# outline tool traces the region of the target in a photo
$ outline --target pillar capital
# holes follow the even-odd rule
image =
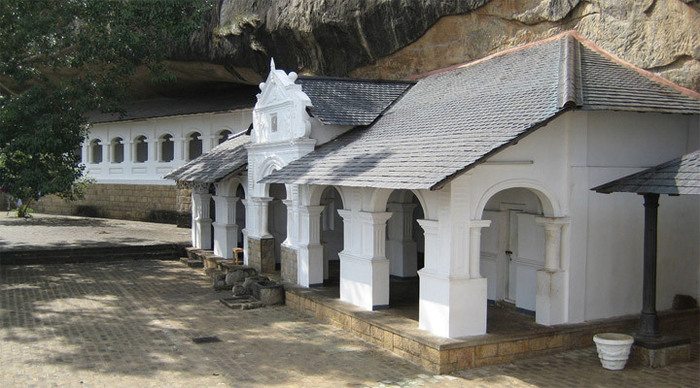
[[[338,209],[336,210],[340,217],[344,219],[342,220],[350,220],[352,216],[352,212],[350,210],[342,209]]]
[[[545,227],[546,228],[554,228],[569,224],[571,219],[568,217],[536,217],[535,220],[536,223]]]
[[[489,227],[491,224],[491,220],[484,220],[480,219],[478,220],[470,220],[468,226],[471,229],[477,229],[477,230],[482,228]]]
[[[390,212],[359,212],[360,218],[363,222],[367,223],[371,223],[373,225],[377,225],[384,224],[394,214]]]
[[[325,209],[325,206],[301,206],[300,209],[301,214],[306,215],[313,217],[316,216],[320,216],[321,212]]]
[[[291,199],[283,199],[281,200],[284,205],[288,207],[287,208],[291,207],[293,204],[293,200]]]
[[[433,235],[438,233],[439,223],[437,220],[421,219],[416,220],[424,231],[425,234],[428,234]]]
[[[253,197],[249,199],[249,200],[256,204],[268,203],[272,201],[274,199],[271,197]]]

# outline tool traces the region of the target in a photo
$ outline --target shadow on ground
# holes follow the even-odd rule
[[[79,265],[0,267],[3,282],[0,287],[0,320],[4,354],[13,349],[26,349],[25,364],[31,367],[52,365],[73,370],[88,370],[127,376],[154,377],[165,370],[193,376],[219,375],[232,385],[247,381],[265,384],[286,384],[302,377],[360,382],[381,380],[392,370],[396,377],[419,373],[419,369],[357,340],[348,338],[329,326],[311,322],[309,318],[282,307],[245,311],[230,310],[221,306],[217,299],[225,295],[213,292],[204,277],[174,263],[147,261],[138,263],[85,264]],[[223,342],[194,345],[192,338],[215,335]],[[375,365],[366,365],[370,359]]]

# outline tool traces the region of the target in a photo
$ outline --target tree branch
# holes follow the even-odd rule
[[[7,93],[11,96],[17,96],[17,93],[16,93],[8,87],[0,80],[0,89],[4,90]]]

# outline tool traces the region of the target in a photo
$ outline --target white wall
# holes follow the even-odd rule
[[[585,194],[588,210],[588,237],[587,246],[585,319],[594,319],[626,314],[636,314],[641,310],[644,212],[642,196],[630,193],[599,194],[588,190]],[[581,126],[586,133],[586,139],[580,139],[573,145],[586,157],[574,161],[572,169],[583,170],[578,179],[581,185],[592,187],[664,162],[699,147],[697,139],[700,132],[697,117],[655,114],[590,112],[581,121]],[[661,196],[659,212],[657,296],[657,310],[670,309],[673,296],[680,293],[699,298],[700,246],[700,201],[697,196],[685,196],[677,197]]]
[[[563,229],[561,266],[567,273],[567,311],[568,323],[636,313],[641,309],[643,214],[642,197],[634,194],[600,194],[590,191],[592,187],[669,160],[700,147],[700,128],[698,116],[621,112],[578,112],[565,114],[451,182],[450,190],[463,192],[461,202],[470,209],[462,216],[466,219],[482,219],[482,210],[490,198],[500,191],[513,187],[527,187],[539,196],[545,216],[570,217],[570,224]],[[700,298],[700,202],[697,197],[671,197],[663,196],[659,210],[658,309],[670,308],[673,295],[681,293]],[[485,230],[485,244],[493,244]],[[494,218],[487,212],[485,219]]]
[[[234,134],[245,131],[252,121],[252,109],[244,109],[231,112],[198,114],[93,124],[90,128],[88,137],[83,144],[83,162],[86,166],[86,175],[94,179],[98,183],[135,183],[173,185],[173,182],[162,179],[164,175],[187,163],[187,136],[194,131],[201,134],[203,153],[217,145],[220,131],[227,130]],[[164,134],[172,134],[174,143],[174,160],[167,162],[158,162],[157,140]],[[147,137],[149,156],[148,161],[142,163],[134,162],[134,140],[142,135]],[[111,163],[111,153],[108,149],[111,139],[118,137],[124,139],[125,160],[121,163]],[[89,154],[89,144],[94,139],[100,139],[103,145],[103,162],[98,164],[90,163]]]

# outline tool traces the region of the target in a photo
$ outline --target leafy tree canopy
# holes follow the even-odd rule
[[[187,43],[192,33],[203,25],[203,18],[212,7],[211,0],[1,0],[0,5],[0,189],[23,201],[26,210],[30,202],[48,194],[55,194],[71,199],[80,195],[78,183],[83,171],[77,149],[87,132],[86,111],[117,111],[127,95],[130,78],[138,68],[148,68],[153,82],[161,83],[174,81],[163,64],[170,54]]]

